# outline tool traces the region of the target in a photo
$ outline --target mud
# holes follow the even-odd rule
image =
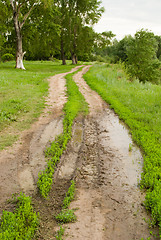
[[[138,185],[142,168],[143,161],[141,153],[137,146],[133,143],[131,137],[127,128],[124,124],[120,122],[117,116],[102,100],[95,92],[91,90],[83,80],[82,75],[89,69],[86,66],[83,71],[75,75],[74,79],[89,105],[90,113],[84,122],[83,141],[78,155],[77,164],[77,173],[76,177],[78,189],[77,189],[76,200],[71,203],[71,208],[77,209],[76,214],[79,221],[66,226],[66,235],[64,239],[79,239],[120,240],[124,239],[128,240],[146,238],[150,237],[148,224],[144,219],[148,218],[147,213],[143,205],[145,194],[139,190]],[[151,236],[151,239],[160,239],[156,236]],[[129,144],[133,145],[129,152]],[[157,234],[157,229],[154,229],[154,234]]]
[[[22,143],[16,151],[5,152],[6,155],[0,157],[0,182],[3,195],[0,200],[2,202],[12,193],[22,190],[33,194],[34,209],[40,212],[40,228],[35,239],[44,240],[55,239],[55,234],[58,228],[54,216],[60,212],[63,200],[66,192],[69,187],[71,179],[75,179],[77,186],[75,200],[71,203],[70,207],[76,209],[77,221],[74,223],[64,225],[65,229],[65,235],[63,239],[67,240],[71,239],[102,240],[139,240],[142,238],[146,239],[150,236],[148,224],[144,219],[148,219],[149,217],[143,205],[144,197],[144,192],[139,191],[138,184],[142,168],[143,160],[140,151],[132,141],[129,131],[124,124],[120,122],[117,116],[101,98],[98,94],[90,89],[81,76],[90,68],[87,65],[83,70],[75,75],[74,79],[89,105],[90,113],[86,118],[78,117],[74,124],[72,132],[72,138],[68,145],[67,149],[64,153],[54,175],[54,182],[48,200],[42,199],[36,191],[35,185],[39,170],[43,169],[45,165],[44,150],[51,140],[62,131],[62,107],[66,100],[65,93],[65,81],[63,78],[64,74],[60,74],[50,79],[50,92],[48,100],[48,106],[39,120],[25,136]],[[151,240],[155,240],[160,239],[156,236],[151,236]],[[158,229],[154,229],[154,234],[158,233]],[[129,150],[129,144],[133,147]],[[47,111],[51,112],[50,116]],[[4,184],[7,184],[6,189]]]
[[[12,194],[23,191],[23,192],[32,194],[36,190],[36,184],[38,176],[38,171],[43,170],[46,163],[44,155],[44,151],[49,144],[56,136],[62,132],[62,110],[64,105],[66,101],[65,86],[66,82],[64,77],[67,73],[63,73],[52,77],[48,80],[49,82],[49,94],[46,100],[46,107],[43,113],[40,117],[37,122],[32,125],[31,129],[24,131],[21,135],[19,140],[11,147],[6,150],[0,151],[0,189],[1,193],[0,200],[1,209],[3,209],[3,204],[6,200],[10,198]],[[72,69],[70,73],[77,70],[81,66]]]

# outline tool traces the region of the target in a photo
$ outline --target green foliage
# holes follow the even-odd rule
[[[132,82],[127,81],[126,74],[117,66],[105,67],[107,66],[95,66],[84,75],[85,79],[92,89],[96,90],[101,95],[104,100],[110,104],[111,108],[114,108],[115,112],[119,115],[120,119],[123,119],[130,128],[133,138],[142,149],[144,153],[144,164],[141,183],[141,187],[149,189],[146,196],[146,208],[151,210],[154,221],[158,223],[161,232],[161,163],[160,159],[161,153],[161,149],[160,145],[161,141],[161,104],[160,106],[161,98],[160,92],[161,90],[161,85],[154,85],[148,82],[143,84],[136,80]]]
[[[158,229],[160,230],[159,233],[161,239],[161,180],[158,181],[157,180],[153,190],[152,191],[150,190],[147,192],[145,204],[147,210],[150,210],[153,218],[153,224],[157,224],[157,222],[160,228]]]
[[[63,240],[63,238],[62,238],[64,234],[65,230],[61,225],[60,228],[57,232],[56,236],[55,236],[57,240]]]
[[[44,3],[37,5],[35,9],[31,12],[30,17],[30,18],[25,24],[22,31],[23,37],[23,49],[26,50],[25,59],[30,60],[52,60],[53,56],[57,54],[59,54],[59,45],[60,39],[59,35],[60,33],[59,16],[59,12],[55,9],[55,5],[53,4],[47,5],[49,6],[43,6],[46,4]],[[46,3],[49,2],[50,1],[46,1]]]
[[[14,56],[11,54],[8,53],[4,54],[1,58],[3,62],[11,61],[14,60]]]
[[[16,34],[19,29],[23,40],[23,48],[26,53],[24,57],[28,60],[47,60],[54,56],[60,57],[60,52],[65,57],[69,58],[71,54],[76,56],[76,54],[82,58],[84,54],[90,54],[92,49],[94,40],[93,35],[94,30],[86,25],[92,25],[98,22],[105,8],[101,7],[101,1],[97,0],[83,0],[75,1],[58,0],[54,1],[48,0],[35,1],[19,0],[16,5],[12,4],[7,0],[0,0],[0,7],[1,11],[0,20],[0,41],[0,50],[0,58],[9,48],[13,51],[7,51],[11,53],[16,53]],[[19,27],[16,32],[13,23],[17,18]],[[18,17],[14,18],[13,12]]]
[[[107,47],[109,44],[110,46],[111,40],[111,39],[115,37],[115,34],[112,33],[112,31],[107,32],[97,33],[96,36],[95,40],[95,44],[98,49],[103,49]]]
[[[66,192],[66,196],[63,201],[63,209],[64,209],[68,208],[71,202],[74,198],[75,188],[75,183],[72,179],[71,184],[71,186],[69,188],[67,194]]]
[[[157,47],[157,42],[153,33],[142,29],[136,33],[134,38],[131,41],[127,49],[127,58],[128,56],[127,64],[129,73],[139,79],[140,81],[145,82],[145,81],[158,82],[158,81],[161,76],[159,69],[160,65],[160,63],[156,55]]]
[[[83,114],[87,114],[88,112],[88,105],[85,101],[84,97],[82,95],[79,91],[79,89],[76,84],[72,79],[72,78],[75,73],[71,73],[73,74],[69,74],[66,76],[67,82],[67,90],[68,100],[64,107],[65,115],[63,122],[63,134],[58,136],[48,149],[46,151],[46,155],[49,159],[47,163],[47,166],[45,170],[39,173],[39,175],[37,185],[39,189],[41,195],[45,198],[47,197],[51,188],[53,180],[53,175],[56,166],[59,161],[62,154],[65,149],[66,149],[68,141],[70,140],[72,132],[72,128],[73,122],[75,118],[79,113]],[[71,196],[68,197],[71,198]]]
[[[75,222],[76,221],[76,217],[74,213],[74,210],[70,209],[63,209],[56,217],[56,219],[58,222],[65,223]]]
[[[100,7],[101,3],[100,1],[96,0],[95,1],[91,0],[65,1],[58,0],[59,6],[59,10],[61,14],[60,16],[61,34],[60,44],[61,46],[61,51],[62,59],[71,54],[71,56],[73,64],[76,64],[78,56],[83,57],[82,55],[86,54],[90,54],[94,41],[94,32],[92,28],[87,26],[87,25],[91,25],[91,26],[96,23],[97,23],[101,16],[104,11],[104,8]]]
[[[157,40],[158,46],[157,53],[157,57],[161,62],[161,36],[155,36],[155,39]]]
[[[69,206],[71,202],[74,198],[75,190],[75,183],[72,179],[71,184],[71,185],[68,190],[66,194],[66,196],[63,201],[63,205],[62,210],[56,217],[56,220],[62,223],[76,222],[74,221],[76,221],[76,217],[74,213],[74,210],[68,209]]]
[[[34,211],[33,212],[33,208],[31,204],[31,198],[24,195],[25,194],[20,194],[20,196],[16,198],[17,204],[17,208],[15,212],[15,213],[4,211],[1,219],[0,232],[0,239],[3,240],[13,240],[15,239],[28,240],[32,239],[39,224],[38,217]]]

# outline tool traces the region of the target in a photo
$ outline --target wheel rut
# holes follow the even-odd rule
[[[47,200],[42,199],[36,189],[36,184],[38,176],[38,172],[44,168],[46,164],[44,155],[44,151],[49,144],[49,142],[54,140],[55,136],[62,132],[62,109],[66,101],[65,90],[65,81],[64,77],[67,73],[57,75],[49,79],[50,88],[45,111],[31,129],[22,134],[21,140],[17,144],[7,151],[3,151],[0,155],[0,188],[2,192],[0,200],[1,205],[1,209],[8,209],[12,206],[6,204],[5,200],[9,198],[12,193],[22,191],[32,195],[34,207],[40,214],[40,227],[35,239],[44,240],[55,239],[55,234],[58,229],[58,225],[54,217],[61,209],[63,199],[72,179],[76,180],[76,193],[75,200],[71,203],[70,207],[76,209],[77,222],[64,225],[65,231],[64,240],[75,239],[98,240],[131,240],[144,238],[145,239],[150,236],[147,222],[143,220],[148,218],[147,214],[143,205],[144,193],[139,190],[138,183],[141,174],[143,161],[141,153],[135,144],[132,142],[131,137],[125,125],[119,121],[118,117],[101,98],[96,92],[92,91],[83,79],[83,75],[89,70],[90,66],[85,66],[81,71],[74,75],[74,79],[80,91],[84,96],[89,106],[90,113],[87,117],[78,116],[74,123],[72,133],[72,137],[68,144],[67,150],[63,154],[60,162],[54,175],[54,182],[51,191]],[[129,152],[129,144],[132,144],[132,151]],[[157,240],[157,236],[151,236],[151,239]],[[154,229],[154,233],[157,233],[158,229]],[[71,71],[77,70],[77,67]]]
[[[148,224],[144,219],[148,218],[147,214],[143,205],[144,197],[144,193],[139,190],[138,183],[142,170],[143,159],[140,151],[132,141],[131,137],[125,125],[119,121],[118,117],[100,97],[97,93],[91,90],[84,80],[82,76],[90,68],[87,65],[82,71],[74,75],[74,79],[89,105],[90,112],[84,121],[83,128],[83,137],[77,160],[77,171],[76,176],[77,188],[76,199],[71,204],[71,208],[78,209],[76,213],[78,221],[67,225],[64,240],[74,239],[117,240],[128,239],[126,240],[146,238],[150,237]],[[132,151],[129,151],[129,144],[133,145]],[[151,239],[159,239],[155,236],[151,236]]]

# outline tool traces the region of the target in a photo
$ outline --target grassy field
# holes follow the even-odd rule
[[[46,96],[48,91],[48,83],[46,79],[49,77],[59,73],[70,71],[73,67],[69,61],[67,66],[62,66],[60,61],[54,62],[42,61],[44,62],[24,62],[25,67],[26,71],[14,69],[15,62],[1,63],[0,66],[0,151],[7,146],[10,146],[18,137],[19,132],[29,127],[32,122],[37,119],[45,105],[45,101],[44,96]]]
[[[129,81],[126,75],[120,66],[115,65],[115,66],[106,65],[102,66],[97,65],[84,75],[85,79],[92,89],[96,90],[102,97],[115,111],[119,116],[129,126],[133,138],[142,149],[144,153],[144,171],[142,175],[141,187],[147,188],[147,192],[145,204],[146,208],[151,211],[154,224],[158,223],[160,227],[160,237],[161,235],[161,85],[153,85],[150,83],[141,84],[138,80],[132,81],[134,82]]]

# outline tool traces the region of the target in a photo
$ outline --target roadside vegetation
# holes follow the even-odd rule
[[[45,96],[47,96],[48,90],[48,83],[47,78],[56,74],[69,71],[74,67],[71,65],[62,66],[60,61],[54,62],[39,61],[35,62],[25,62],[25,66],[27,70],[23,72],[14,68],[15,62],[0,63],[0,150],[12,144],[18,138],[18,134],[23,130],[29,127],[32,122],[36,120],[42,111],[45,106]]]
[[[72,133],[72,127],[74,120],[78,114],[87,114],[88,112],[88,106],[83,96],[80,92],[79,89],[76,84],[73,80],[72,78],[75,73],[74,73],[66,75],[67,82],[66,87],[67,85],[67,92],[68,100],[64,107],[65,117],[64,115],[63,126],[63,134],[59,135],[52,143],[50,147],[46,150],[47,164],[47,166],[45,170],[39,173],[39,176],[37,184],[38,187],[41,195],[45,198],[47,197],[51,188],[53,181],[53,176],[57,163],[58,163],[63,152],[66,149],[68,141],[70,140]]]
[[[133,138],[143,151],[144,155],[144,164],[141,183],[140,184],[141,187],[147,189],[145,204],[146,209],[151,211],[153,219],[153,224],[158,224],[160,228],[160,238],[161,236],[161,162],[160,158],[161,154],[161,149],[160,145],[161,141],[161,94],[160,96],[161,89],[161,85],[154,85],[148,82],[144,84],[140,83],[139,80],[129,81],[128,79],[128,75],[122,70],[121,65],[96,65],[89,70],[84,76],[85,79],[91,88],[97,91],[106,102],[110,104],[110,106],[129,127]]]
[[[74,199],[75,191],[75,182],[72,180],[69,188],[63,201],[63,204],[61,212],[55,217],[57,221],[61,223],[62,224],[65,223],[74,222],[76,221],[76,217],[73,209],[69,209],[70,204],[73,199]],[[57,240],[61,240],[64,238],[62,238],[64,234],[65,230],[62,225],[60,225],[60,229],[59,229],[56,234],[56,238]]]
[[[36,214],[33,210],[32,204],[31,202],[31,198],[24,195],[25,194],[21,194],[17,197],[14,197],[13,202],[18,204],[17,205],[16,210],[13,212],[3,211],[3,214],[1,218],[0,225],[0,240],[9,240],[19,239],[23,240],[28,239],[32,239],[38,226],[39,222],[38,218],[39,218],[38,214]]]
[[[74,199],[75,189],[75,183],[72,179],[71,184],[69,188],[63,201],[63,204],[61,212],[55,217],[58,222],[63,223],[67,223],[76,221],[76,217],[74,213],[74,210],[69,209],[70,204],[73,199]]]

